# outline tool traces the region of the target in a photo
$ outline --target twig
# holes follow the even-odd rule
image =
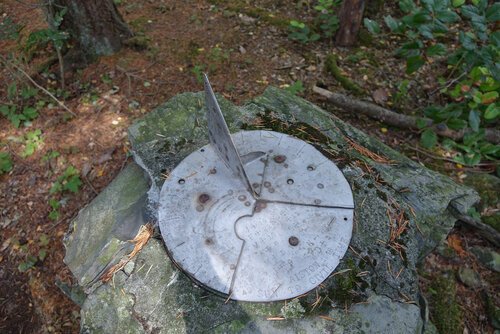
[[[16,69],[21,73],[34,85],[41,90],[55,101],[63,108],[67,111],[72,115],[76,117],[77,115],[73,112],[62,102],[46,89],[40,85],[32,78],[22,69],[18,66],[14,64],[9,62],[10,65]],[[4,59],[2,60],[7,63]]]
[[[405,115],[392,111],[371,103],[353,99],[343,94],[335,93],[319,87],[314,86],[313,91],[318,94],[327,98],[330,103],[340,108],[361,113],[392,126],[416,130],[421,130],[417,125],[417,120],[421,120],[425,122],[426,126],[430,127],[438,134],[443,137],[451,138],[455,140],[462,139],[466,134],[471,132],[473,129],[465,129],[457,131],[449,129],[446,125],[441,123],[435,125],[434,121],[428,118],[421,118],[413,116]],[[485,140],[496,144],[500,144],[500,130],[491,128],[485,129]]]

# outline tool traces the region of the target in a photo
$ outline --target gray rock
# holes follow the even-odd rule
[[[473,253],[482,264],[488,268],[497,272],[500,272],[500,254],[490,249],[484,247],[476,246],[471,248],[472,253]]]
[[[265,126],[316,142],[319,148],[330,153],[351,185],[356,203],[354,231],[349,250],[332,277],[323,282],[322,287],[292,302],[256,303],[233,302],[199,287],[177,270],[168,257],[161,239],[152,239],[123,271],[118,272],[108,285],[94,284],[105,269],[118,262],[123,255],[130,251],[129,241],[145,221],[143,209],[148,196],[148,212],[155,217],[158,193],[163,183],[162,174],[167,174],[189,153],[208,142],[203,106],[203,93],[187,93],[176,96],[131,126],[129,132],[135,160],[147,173],[152,181],[150,189],[136,164],[126,168],[106,190],[79,214],[66,241],[67,253],[65,260],[80,284],[90,292],[82,308],[82,332],[125,332],[129,333],[156,332],[162,333],[233,332],[263,333],[274,332],[340,333],[345,332],[420,333],[424,325],[418,306],[407,302],[418,300],[417,263],[445,237],[456,221],[447,209],[450,203],[465,213],[478,199],[477,193],[425,168],[308,102],[276,88],[268,88],[262,96],[239,108],[219,96],[219,101],[231,131],[252,127],[253,121],[260,116]],[[388,208],[393,211],[401,210],[409,224],[403,233],[389,245],[390,225],[387,213]],[[391,161],[387,163],[374,161],[354,148],[346,138]],[[282,321],[273,321],[269,318],[283,317]],[[352,305],[348,313],[344,311],[345,306]]]
[[[462,283],[469,287],[473,288],[477,288],[481,286],[481,278],[479,274],[473,270],[469,268],[460,268],[458,272],[458,277]]]
[[[135,164],[129,164],[114,180],[111,184],[86,207],[80,211],[77,217],[70,225],[70,230],[64,241],[66,252],[64,260],[80,284],[88,293],[105,270],[116,263],[133,249],[133,245],[127,241],[134,238],[140,226],[148,220],[144,209],[147,198],[146,192],[149,186],[143,170]]]

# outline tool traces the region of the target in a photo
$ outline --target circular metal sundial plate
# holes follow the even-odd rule
[[[270,131],[245,131],[231,135],[255,195],[251,193],[218,156],[212,145],[207,145],[191,154],[174,169],[162,187],[160,198],[159,222],[161,232],[171,259],[194,280],[209,288],[229,295],[231,299],[258,302],[282,300],[296,297],[316,287],[330,275],[346,252],[352,234],[353,218],[353,199],[350,187],[342,173],[335,165],[312,146],[291,136]]]

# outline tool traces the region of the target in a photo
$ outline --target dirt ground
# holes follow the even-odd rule
[[[0,176],[0,333],[71,333],[79,331],[79,308],[63,294],[56,284],[75,284],[74,279],[63,262],[64,254],[63,239],[71,219],[105,187],[130,160],[126,131],[131,122],[178,93],[203,90],[195,74],[207,71],[215,90],[234,102],[240,103],[262,93],[270,85],[282,87],[301,81],[305,89],[300,95],[319,105],[399,150],[404,150],[412,158],[449,174],[460,182],[464,171],[453,163],[429,158],[429,153],[418,149],[418,134],[388,127],[364,117],[330,107],[310,90],[314,84],[340,91],[344,89],[322,69],[326,55],[332,52],[338,55],[343,74],[353,80],[368,93],[384,87],[389,94],[396,94],[396,86],[405,76],[403,63],[391,55],[390,50],[397,41],[377,41],[374,47],[337,48],[329,41],[314,43],[306,46],[290,40],[279,20],[308,16],[310,9],[280,1],[224,1],[152,1],[124,0],[118,8],[132,29],[147,37],[144,49],[127,47],[115,55],[103,57],[82,71],[66,73],[66,105],[77,115],[73,117],[54,103],[42,108],[30,127],[17,129],[5,118],[0,118],[0,148],[13,156],[13,170]],[[36,1],[0,1],[0,14],[23,26],[20,42],[0,40],[0,56],[21,55],[23,42],[30,31],[44,27],[44,17]],[[458,301],[464,313],[464,323],[469,333],[492,332],[481,295],[461,284],[457,291]],[[79,170],[82,183],[79,192],[55,194],[62,204],[57,219],[49,219],[51,186],[70,164]],[[427,98],[436,85],[430,69],[424,69],[400,107],[410,111]],[[463,265],[479,267],[472,255],[466,253],[451,261],[435,253],[425,261],[424,272],[438,275]],[[39,51],[28,64],[21,65],[43,86],[55,89],[61,84],[54,76],[36,72],[37,67],[52,55],[50,49]],[[13,82],[27,82],[25,77],[14,69],[0,65],[0,104],[6,100],[8,85]],[[40,129],[43,140],[29,157],[21,156],[26,144],[21,138],[34,129]],[[458,228],[451,234],[469,246],[487,243],[468,229]],[[498,284],[498,278],[482,267],[480,274],[491,283],[493,291]],[[24,272],[19,271],[19,265],[28,261],[30,255],[37,257],[31,268]],[[421,283],[425,291],[430,277]],[[388,2],[383,11],[390,10],[392,2]],[[255,18],[255,8],[260,9],[260,17]],[[57,74],[57,63],[49,71]],[[39,97],[49,102],[49,98],[40,93]],[[56,157],[49,155],[55,151],[60,154]]]

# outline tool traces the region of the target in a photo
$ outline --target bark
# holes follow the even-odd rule
[[[339,13],[339,18],[340,22],[339,29],[336,34],[335,39],[336,45],[343,46],[351,46],[356,43],[357,37],[363,16],[364,9],[365,5],[365,0],[343,0]]]
[[[68,9],[59,28],[64,31],[68,31],[71,35],[73,46],[72,50],[83,55],[85,59],[89,60],[101,55],[110,55],[120,50],[124,41],[133,35],[121,16],[112,0],[53,0],[49,2],[49,8],[48,12],[53,14],[59,12],[64,8]],[[49,14],[49,23],[51,18]]]
[[[342,94],[332,92],[316,86],[313,89],[314,92],[327,98],[330,103],[340,108],[361,113],[392,126],[410,129],[419,130],[417,123],[418,117],[400,114],[368,102],[353,99]],[[438,135],[456,140],[462,139],[464,135],[473,130],[469,129],[465,129],[457,131],[449,129],[445,124],[435,124],[432,119],[424,118],[419,118],[425,121],[427,126],[431,127]],[[496,129],[485,129],[485,139],[496,144],[500,143],[500,131]]]

